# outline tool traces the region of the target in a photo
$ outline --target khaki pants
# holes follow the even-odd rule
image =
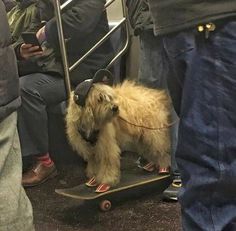
[[[33,223],[33,219],[31,203],[26,195],[24,190],[21,185],[22,171],[22,164],[20,147],[16,124],[17,122],[17,113],[15,112],[0,122],[0,231],[34,231]]]

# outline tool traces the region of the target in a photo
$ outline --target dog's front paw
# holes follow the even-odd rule
[[[95,191],[97,193],[102,193],[106,192],[110,189],[110,185],[106,184],[100,184]]]
[[[94,187],[98,185],[98,183],[96,181],[95,177],[92,177],[92,178],[88,180],[85,184],[86,184],[86,186],[90,187]]]

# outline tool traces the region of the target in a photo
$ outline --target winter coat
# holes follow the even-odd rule
[[[147,0],[126,0],[126,5],[128,9],[129,20],[132,28],[134,29],[134,33],[135,35],[139,35],[142,31],[147,30],[153,29],[153,23],[149,9],[148,3]]]
[[[207,0],[203,1],[195,0],[180,0],[176,1],[170,0],[149,0],[150,7],[153,18],[155,24],[154,29],[155,34],[158,35],[168,34],[191,28],[203,23],[207,23],[232,17],[236,16],[236,0]]]
[[[5,6],[7,12],[8,12],[16,5],[16,1],[14,0],[3,0],[3,2]]]
[[[63,11],[62,16],[63,26],[69,64],[71,65],[81,57],[105,35],[109,30],[106,12],[104,10],[105,0],[76,0],[69,4]],[[63,76],[63,71],[61,61],[59,42],[56,21],[54,15],[52,1],[46,0],[39,0],[38,4],[39,16],[38,23],[45,22],[46,42],[42,45],[47,48],[43,56],[36,59],[30,60],[30,62],[36,64],[35,72],[40,72],[53,74],[59,76]],[[83,78],[91,78],[96,71],[101,68],[105,68],[106,66],[112,58],[113,52],[110,40],[108,40],[90,55],[86,59],[83,63],[83,66],[86,70]],[[80,65],[71,74],[71,80],[73,85],[76,85],[84,79],[78,74],[80,70]],[[24,67],[29,67],[28,62],[24,63]],[[65,1],[61,1],[62,4]],[[22,65],[19,69],[21,70]]]
[[[11,45],[11,37],[6,15],[5,7],[2,1],[0,1],[0,121],[1,121],[17,109],[20,105],[19,88],[17,67],[16,63],[15,54],[14,50]]]
[[[32,21],[37,17],[37,13],[36,0],[18,0],[16,6],[9,11],[7,15],[11,33],[12,37],[12,43],[16,43],[20,37],[22,32],[27,31],[28,31],[31,26]]]

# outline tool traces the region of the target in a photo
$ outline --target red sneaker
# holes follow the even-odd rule
[[[91,177],[93,178],[89,179],[89,181],[85,183],[86,185],[86,186],[90,187],[94,187],[98,185],[95,179],[95,177]]]
[[[110,189],[110,185],[106,184],[100,184],[95,191],[95,192],[100,193],[102,193],[106,192]]]

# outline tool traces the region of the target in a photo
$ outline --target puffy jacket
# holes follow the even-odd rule
[[[2,1],[0,1],[0,121],[6,117],[20,106],[20,104],[18,76],[16,62],[14,49],[11,46],[11,38],[5,10],[5,7]]]
[[[153,28],[153,23],[149,9],[149,6],[147,0],[126,0],[126,5],[128,9],[129,20],[131,25],[134,30],[134,34],[137,35],[138,35],[144,30],[154,29]]]

